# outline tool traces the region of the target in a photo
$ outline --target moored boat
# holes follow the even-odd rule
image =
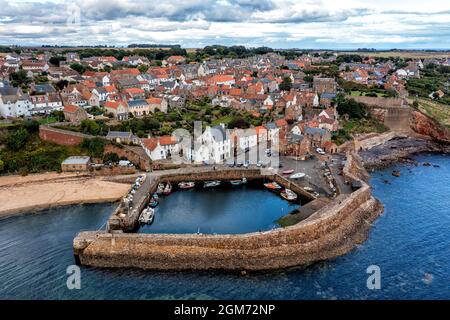
[[[285,170],[282,172],[284,175],[288,175],[293,173],[295,171],[292,169],[287,169],[289,170]]]
[[[169,195],[171,193],[172,189],[172,185],[168,182],[165,187],[163,191],[164,196],[165,195]]]
[[[247,182],[247,180],[244,176],[244,178],[237,180],[232,180],[229,182],[233,185],[239,185],[246,184]]]
[[[195,183],[193,182],[180,182],[178,185],[179,188],[182,189],[189,189],[195,187]]]
[[[156,208],[154,207],[158,206],[159,202],[154,198],[152,197],[149,203],[149,206],[152,208]]]
[[[278,183],[274,182],[269,182],[271,183],[265,183],[264,185],[267,189],[272,190],[277,190],[281,189],[281,187]]]
[[[158,195],[163,193],[165,188],[165,187],[164,183],[159,183],[156,192]]]
[[[221,183],[222,182],[217,180],[215,181],[205,181],[204,184],[204,188],[213,187],[219,186]]]
[[[286,188],[280,194],[284,199],[289,201],[293,201],[297,200],[298,197],[296,193],[291,190]]]
[[[149,207],[145,209],[144,209],[141,214],[139,218],[139,222],[143,224],[150,224],[153,222],[154,216],[154,209]]]
[[[297,172],[299,173],[297,173],[290,175],[290,177],[288,178],[293,179],[299,179],[304,177],[305,175],[305,173]]]

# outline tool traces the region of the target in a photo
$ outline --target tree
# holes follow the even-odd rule
[[[55,110],[51,112],[50,116],[55,117],[58,122],[63,122],[65,119],[64,112],[62,111]]]
[[[21,149],[26,143],[28,141],[29,135],[28,131],[24,128],[21,128],[16,131],[10,134],[7,138],[6,144],[8,148],[14,151],[17,151]]]
[[[249,125],[248,121],[244,118],[240,116],[234,116],[228,124],[228,127],[232,129],[234,128],[238,128],[245,129],[249,127]]]
[[[82,132],[94,135],[98,135],[100,133],[101,129],[100,125],[96,122],[92,120],[87,119],[80,122],[82,123],[80,125]]]
[[[84,139],[82,143],[81,142],[81,147],[87,151],[91,157],[100,158],[102,158],[104,150],[105,142],[103,139],[98,138],[94,138],[92,139]]]
[[[106,153],[103,157],[103,159],[106,163],[106,161],[110,161],[114,163],[115,163],[119,162],[120,158],[119,157],[116,153]]]
[[[4,168],[4,163],[0,158],[0,172],[2,172]]]
[[[69,82],[66,80],[59,80],[56,84],[56,85],[59,90],[63,90],[64,88],[68,86]]]
[[[82,74],[86,71],[86,67],[78,63],[72,63],[71,65],[70,63],[70,68],[76,71],[81,74]]]
[[[337,110],[339,115],[343,115],[346,114],[350,117],[348,118],[359,119],[365,118],[369,115],[368,114],[367,108],[365,104],[358,102],[353,99],[349,99],[345,98],[342,94],[339,94],[334,101],[336,105],[337,103]]]
[[[60,62],[62,61],[66,61],[66,58],[62,56],[54,56],[49,59],[49,61],[50,63],[55,66],[58,67],[60,66]]]
[[[16,87],[23,85],[26,85],[31,82],[31,79],[28,78],[27,73],[25,70],[19,70],[19,71],[11,73],[10,76],[10,80],[12,81],[12,85]]]
[[[138,69],[141,73],[143,73],[147,72],[147,71],[149,68],[149,66],[145,65],[140,65],[139,64]]]
[[[279,90],[289,91],[292,87],[292,81],[290,77],[284,77],[279,87],[281,89]]]

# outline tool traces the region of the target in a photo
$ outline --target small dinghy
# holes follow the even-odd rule
[[[298,197],[296,193],[295,193],[291,190],[286,188],[286,189],[281,192],[280,194],[282,198],[289,201],[293,201],[297,200]]]
[[[238,185],[246,184],[247,183],[247,179],[245,177],[239,180],[231,180],[230,183],[235,186]]]
[[[152,208],[156,208],[154,207],[158,206],[159,202],[154,198],[152,197],[149,203],[149,206]]]
[[[215,181],[205,181],[204,184],[204,188],[213,187],[219,186],[221,183],[222,182],[217,180]]]
[[[264,185],[267,189],[272,190],[277,190],[281,189],[281,187],[278,183],[274,182],[269,182],[271,183],[265,183]]]
[[[285,170],[282,172],[284,175],[288,175],[293,173],[295,171],[292,169],[287,169],[289,170]]]
[[[182,189],[190,189],[195,187],[195,183],[193,182],[180,182],[178,185],[179,188]]]
[[[293,174],[288,178],[293,179],[299,179],[304,177],[305,175],[305,173],[298,172],[298,173]]]

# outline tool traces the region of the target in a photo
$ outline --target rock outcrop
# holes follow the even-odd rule
[[[415,110],[411,112],[411,117],[410,124],[413,131],[419,134],[427,136],[436,141],[441,143],[445,143],[450,144],[450,130],[437,122],[437,121],[418,111]]]

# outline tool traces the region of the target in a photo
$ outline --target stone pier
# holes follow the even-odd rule
[[[118,231],[110,233],[104,232],[80,232],[74,240],[74,253],[82,264],[100,267],[133,267],[158,270],[184,270],[188,269],[201,270],[213,269],[232,270],[266,270],[308,265],[317,261],[333,258],[346,253],[366,239],[371,223],[382,211],[382,205],[371,194],[371,187],[359,178],[358,170],[362,167],[358,158],[349,153],[344,175],[350,181],[359,180],[363,186],[351,194],[339,196],[304,220],[294,225],[269,231],[235,235],[159,234],[140,234]],[[163,175],[154,181],[171,181],[211,179],[233,179],[242,178],[244,173],[247,179],[260,178],[260,170],[230,170],[222,172],[195,174],[191,173]],[[280,176],[272,176],[278,183],[286,184],[285,179]]]

